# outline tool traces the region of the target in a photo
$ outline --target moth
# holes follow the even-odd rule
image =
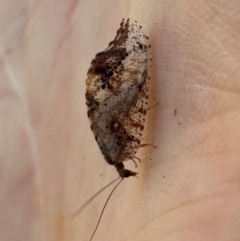
[[[115,167],[120,177],[104,187],[79,208],[72,216],[77,216],[96,196],[110,185],[119,179],[122,179],[115,187],[110,194],[105,204],[95,229],[90,240],[92,239],[97,229],[107,203],[114,191],[123,179],[129,177],[138,175],[136,172],[129,170],[124,167],[124,162],[130,160],[137,166],[136,160],[141,160],[135,155],[139,147],[143,147],[150,144],[141,144],[142,137],[145,119],[148,107],[148,97],[150,76],[151,48],[149,39],[142,30],[142,27],[137,24],[137,22],[130,19],[126,20],[123,19],[117,32],[115,39],[109,43],[108,48],[97,54],[93,60],[87,74],[86,87],[86,97],[87,113],[90,123],[91,128],[99,147],[107,163]]]
[[[117,32],[115,39],[110,42],[107,49],[97,54],[88,71],[86,85],[86,104],[88,109],[87,113],[89,118],[92,131],[104,157],[108,164],[114,165],[121,178],[126,178],[132,176],[136,176],[137,173],[124,168],[124,161],[131,160],[136,163],[134,159],[139,159],[134,156],[141,145],[142,136],[148,104],[149,80],[150,54],[150,47],[149,39],[143,32],[141,27],[135,22],[130,19],[126,21],[123,19]]]

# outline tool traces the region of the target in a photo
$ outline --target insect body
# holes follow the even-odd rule
[[[88,109],[88,115],[95,138],[105,159],[110,165],[114,165],[119,173],[120,177],[124,178],[136,175],[138,173],[125,169],[124,165],[124,161],[133,160],[141,142],[148,102],[149,81],[150,47],[148,38],[142,31],[141,26],[129,19],[126,21],[122,21],[115,38],[109,45],[107,49],[97,54],[88,71],[86,95],[86,102]]]

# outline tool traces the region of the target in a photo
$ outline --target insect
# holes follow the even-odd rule
[[[140,26],[135,22],[129,19],[126,22],[123,20],[115,38],[109,45],[107,49],[97,54],[88,71],[86,97],[86,102],[88,109],[88,117],[90,121],[91,128],[96,140],[107,163],[114,166],[121,177],[124,178],[136,175],[138,173],[125,169],[124,165],[124,161],[131,160],[135,162],[135,154],[140,146],[148,103],[149,81],[150,49],[149,39],[143,32]]]
[[[105,204],[96,227],[91,238],[91,241],[96,231],[107,203],[114,191],[123,179],[129,177],[138,175],[136,172],[124,168],[124,162],[130,160],[137,166],[136,160],[141,160],[135,155],[139,147],[143,147],[149,144],[141,144],[145,118],[148,106],[148,98],[150,75],[150,67],[151,55],[149,39],[142,30],[142,27],[137,24],[137,22],[130,19],[126,20],[123,19],[117,32],[115,39],[109,43],[108,48],[96,55],[92,62],[87,74],[86,87],[86,104],[88,109],[87,113],[90,121],[91,129],[107,163],[115,167],[120,177],[102,189],[86,202],[74,215],[80,212],[101,192],[108,186],[119,179],[121,180],[112,191]]]

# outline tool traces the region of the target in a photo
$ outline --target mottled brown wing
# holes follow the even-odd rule
[[[119,152],[117,157],[116,157],[115,161],[118,162],[124,161],[135,156],[141,142],[143,133],[145,120],[148,104],[149,81],[147,78],[146,81],[139,87],[139,91],[137,97],[137,101],[132,105],[127,114],[122,120],[120,126],[117,136],[121,136],[122,138],[122,148]]]
[[[146,113],[148,84],[149,58],[149,41],[148,39],[137,24],[129,20],[126,22],[122,22],[120,28],[117,33],[115,40],[111,42],[106,50],[96,55],[88,72],[86,97],[88,109],[88,116],[91,123],[91,128],[102,152],[105,158],[109,164],[113,164],[117,162],[121,162],[128,158],[133,156],[139,146],[141,139],[141,134],[143,130],[144,116]]]

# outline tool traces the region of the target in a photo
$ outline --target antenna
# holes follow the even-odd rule
[[[120,184],[124,179],[122,178],[114,188],[111,192],[106,201],[103,208],[98,221],[95,229],[91,237],[90,241],[92,241],[93,238],[97,230],[99,225],[105,209],[107,205],[107,204],[111,197],[114,192]]]
[[[89,204],[102,192],[108,187],[121,178],[122,177],[118,177],[118,178],[114,180],[101,189],[90,198],[82,205],[74,212],[71,215],[70,213],[70,218],[73,218],[80,214],[88,205]],[[109,197],[113,194],[111,193]],[[112,190],[115,190],[116,186],[115,188]],[[117,187],[119,185],[118,183]]]

